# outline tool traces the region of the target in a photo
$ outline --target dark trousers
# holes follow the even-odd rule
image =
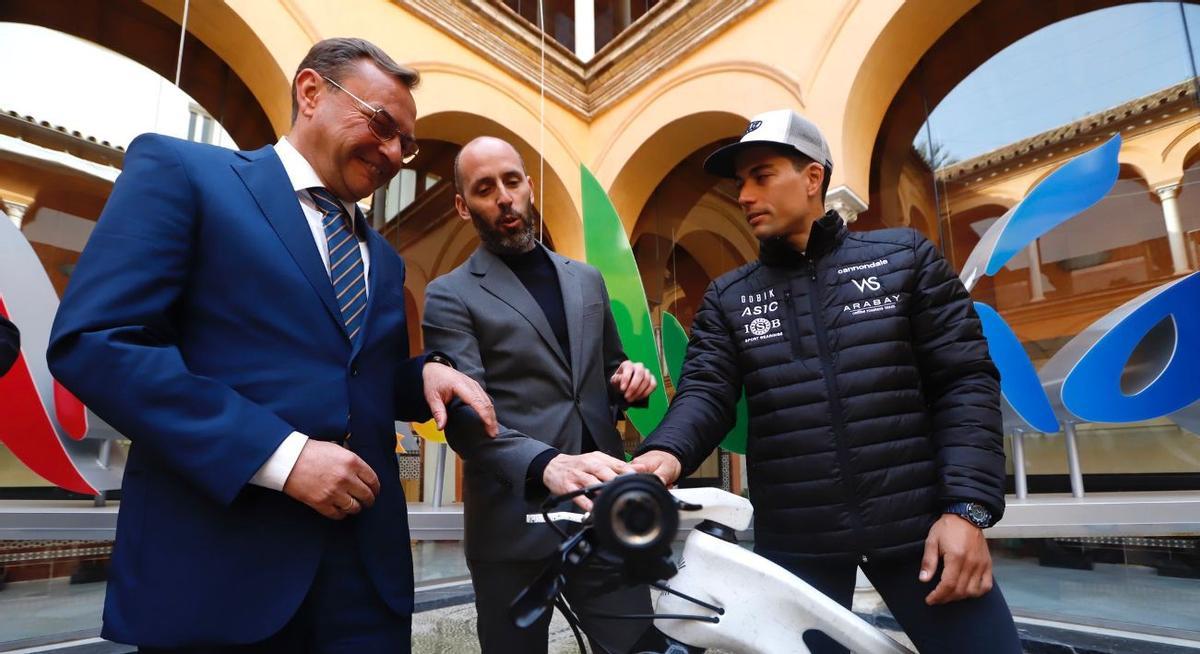
[[[350,523],[345,521],[336,528],[324,554],[312,587],[296,614],[278,633],[259,643],[231,646],[208,646],[161,649],[145,647],[139,648],[139,654],[408,654],[411,650],[411,615],[397,615],[383,602],[362,564]]]
[[[547,611],[539,621],[524,629],[516,628],[509,615],[509,608],[514,598],[545,568],[545,562],[488,562],[468,560],[476,598],[477,628],[482,654],[542,654],[546,652],[552,611]],[[586,569],[568,577],[564,595],[581,622],[591,641],[592,650],[598,653],[626,654],[651,625],[649,620],[604,619],[595,617],[595,613],[618,614],[648,614],[652,612],[648,588],[644,586],[625,588],[602,594],[593,591],[596,577]]]
[[[981,597],[929,607],[924,600],[940,580],[940,569],[931,582],[919,582],[918,577],[921,562],[919,553],[915,556],[892,561],[878,561],[861,564],[862,569],[908,636],[922,654],[970,652],[974,654],[1021,654],[1022,649],[1011,613],[998,585]],[[851,563],[836,564],[800,562],[784,554],[756,549],[756,553],[782,566],[846,608],[851,608],[856,576],[855,565]],[[849,651],[821,632],[811,631],[804,635],[804,642],[814,654],[843,654]]]

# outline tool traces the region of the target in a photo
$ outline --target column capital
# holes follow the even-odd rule
[[[1181,190],[1182,184],[1178,182],[1159,186],[1154,189],[1154,191],[1160,199],[1165,201],[1177,198]]]
[[[843,185],[830,190],[827,194],[825,204],[827,210],[835,210],[847,224],[851,224],[857,219],[857,215],[868,209],[867,204],[847,186]]]
[[[25,214],[29,206],[11,201],[0,200],[0,215],[6,215],[15,226],[21,228]]]

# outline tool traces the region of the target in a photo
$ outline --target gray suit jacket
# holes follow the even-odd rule
[[[452,358],[461,371],[477,380],[492,397],[501,430],[498,438],[488,438],[473,411],[458,402],[450,407],[446,438],[464,463],[465,545],[467,558],[484,561],[535,560],[550,555],[560,540],[548,526],[525,524],[526,513],[537,512],[544,495],[526,498],[526,473],[536,456],[552,446],[566,454],[579,454],[584,424],[601,451],[622,459],[622,444],[614,423],[615,407],[608,380],[625,359],[601,274],[593,267],[550,252],[562,291],[571,352],[563,353],[544,312],[510,268],[495,255],[480,246],[467,262],[427,286],[423,327],[426,350],[443,352]]]

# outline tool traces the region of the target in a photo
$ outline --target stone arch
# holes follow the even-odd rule
[[[831,143],[835,157],[844,159],[841,178],[835,169],[835,182],[873,190],[901,173],[897,163],[902,161],[925,117],[925,107],[932,109],[962,80],[990,57],[1029,34],[1054,23],[1086,13],[1131,2],[1120,0],[1101,0],[1085,3],[1046,3],[1035,0],[1014,0],[1003,3],[988,2],[972,4],[906,3],[891,15],[875,21],[853,15],[847,25],[861,23],[863,29],[873,29],[876,36],[857,46],[834,44],[835,49],[841,47],[851,62],[858,62],[852,81],[840,85],[834,80],[818,79],[811,92],[816,94],[828,91],[844,93],[845,102],[831,105],[847,108],[837,145]],[[885,214],[897,214],[903,209],[889,193],[871,199],[888,206],[878,208]],[[922,65],[925,61],[936,61],[938,66]],[[972,38],[979,34],[988,34],[988,39]]]
[[[1163,156],[1165,162],[1178,162],[1178,168],[1181,175],[1200,162],[1200,123],[1190,127],[1175,138]]]
[[[708,112],[681,117],[667,124],[642,143],[627,160],[609,187],[609,196],[628,233],[632,233],[640,216],[651,196],[671,171],[683,160],[691,156],[697,156],[701,149],[708,151],[715,149],[714,135],[736,135],[745,128],[746,118],[729,113]],[[709,178],[709,186],[714,182],[715,178]]]
[[[501,124],[490,118],[460,109],[443,109],[422,115],[418,118],[416,130],[419,138],[431,138],[449,142],[461,146],[476,136],[489,135],[499,137],[513,144],[523,158],[529,175],[533,178],[535,201],[539,196],[544,197],[544,206],[538,207],[545,221],[546,228],[564,255],[583,259],[582,220],[578,201],[579,190],[577,163],[573,155],[560,150],[559,155],[545,157],[544,179],[539,179],[539,155],[534,134],[518,132],[511,124]]]
[[[618,115],[600,117],[594,125],[594,141],[601,145],[594,159],[596,177],[608,192],[627,232],[632,234],[638,216],[652,192],[677,163],[700,148],[737,137],[744,132],[749,116],[767,108],[793,108],[802,112],[805,106],[798,81],[791,74],[771,66],[751,61],[721,61],[686,70],[672,77],[637,100],[629,111]]]
[[[274,141],[290,124],[289,76],[280,67],[263,63],[274,61],[267,46],[242,18],[224,3],[192,3],[179,86],[224,126],[241,148],[253,149]],[[169,80],[174,80],[178,51],[180,7],[156,9],[157,5],[131,0],[53,1],[0,3],[0,21],[36,25],[81,38],[111,50],[145,66]]]

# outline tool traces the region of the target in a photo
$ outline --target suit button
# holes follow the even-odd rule
[[[353,377],[357,377],[358,375],[358,371],[357,367],[355,367],[351,369],[351,376]]]

